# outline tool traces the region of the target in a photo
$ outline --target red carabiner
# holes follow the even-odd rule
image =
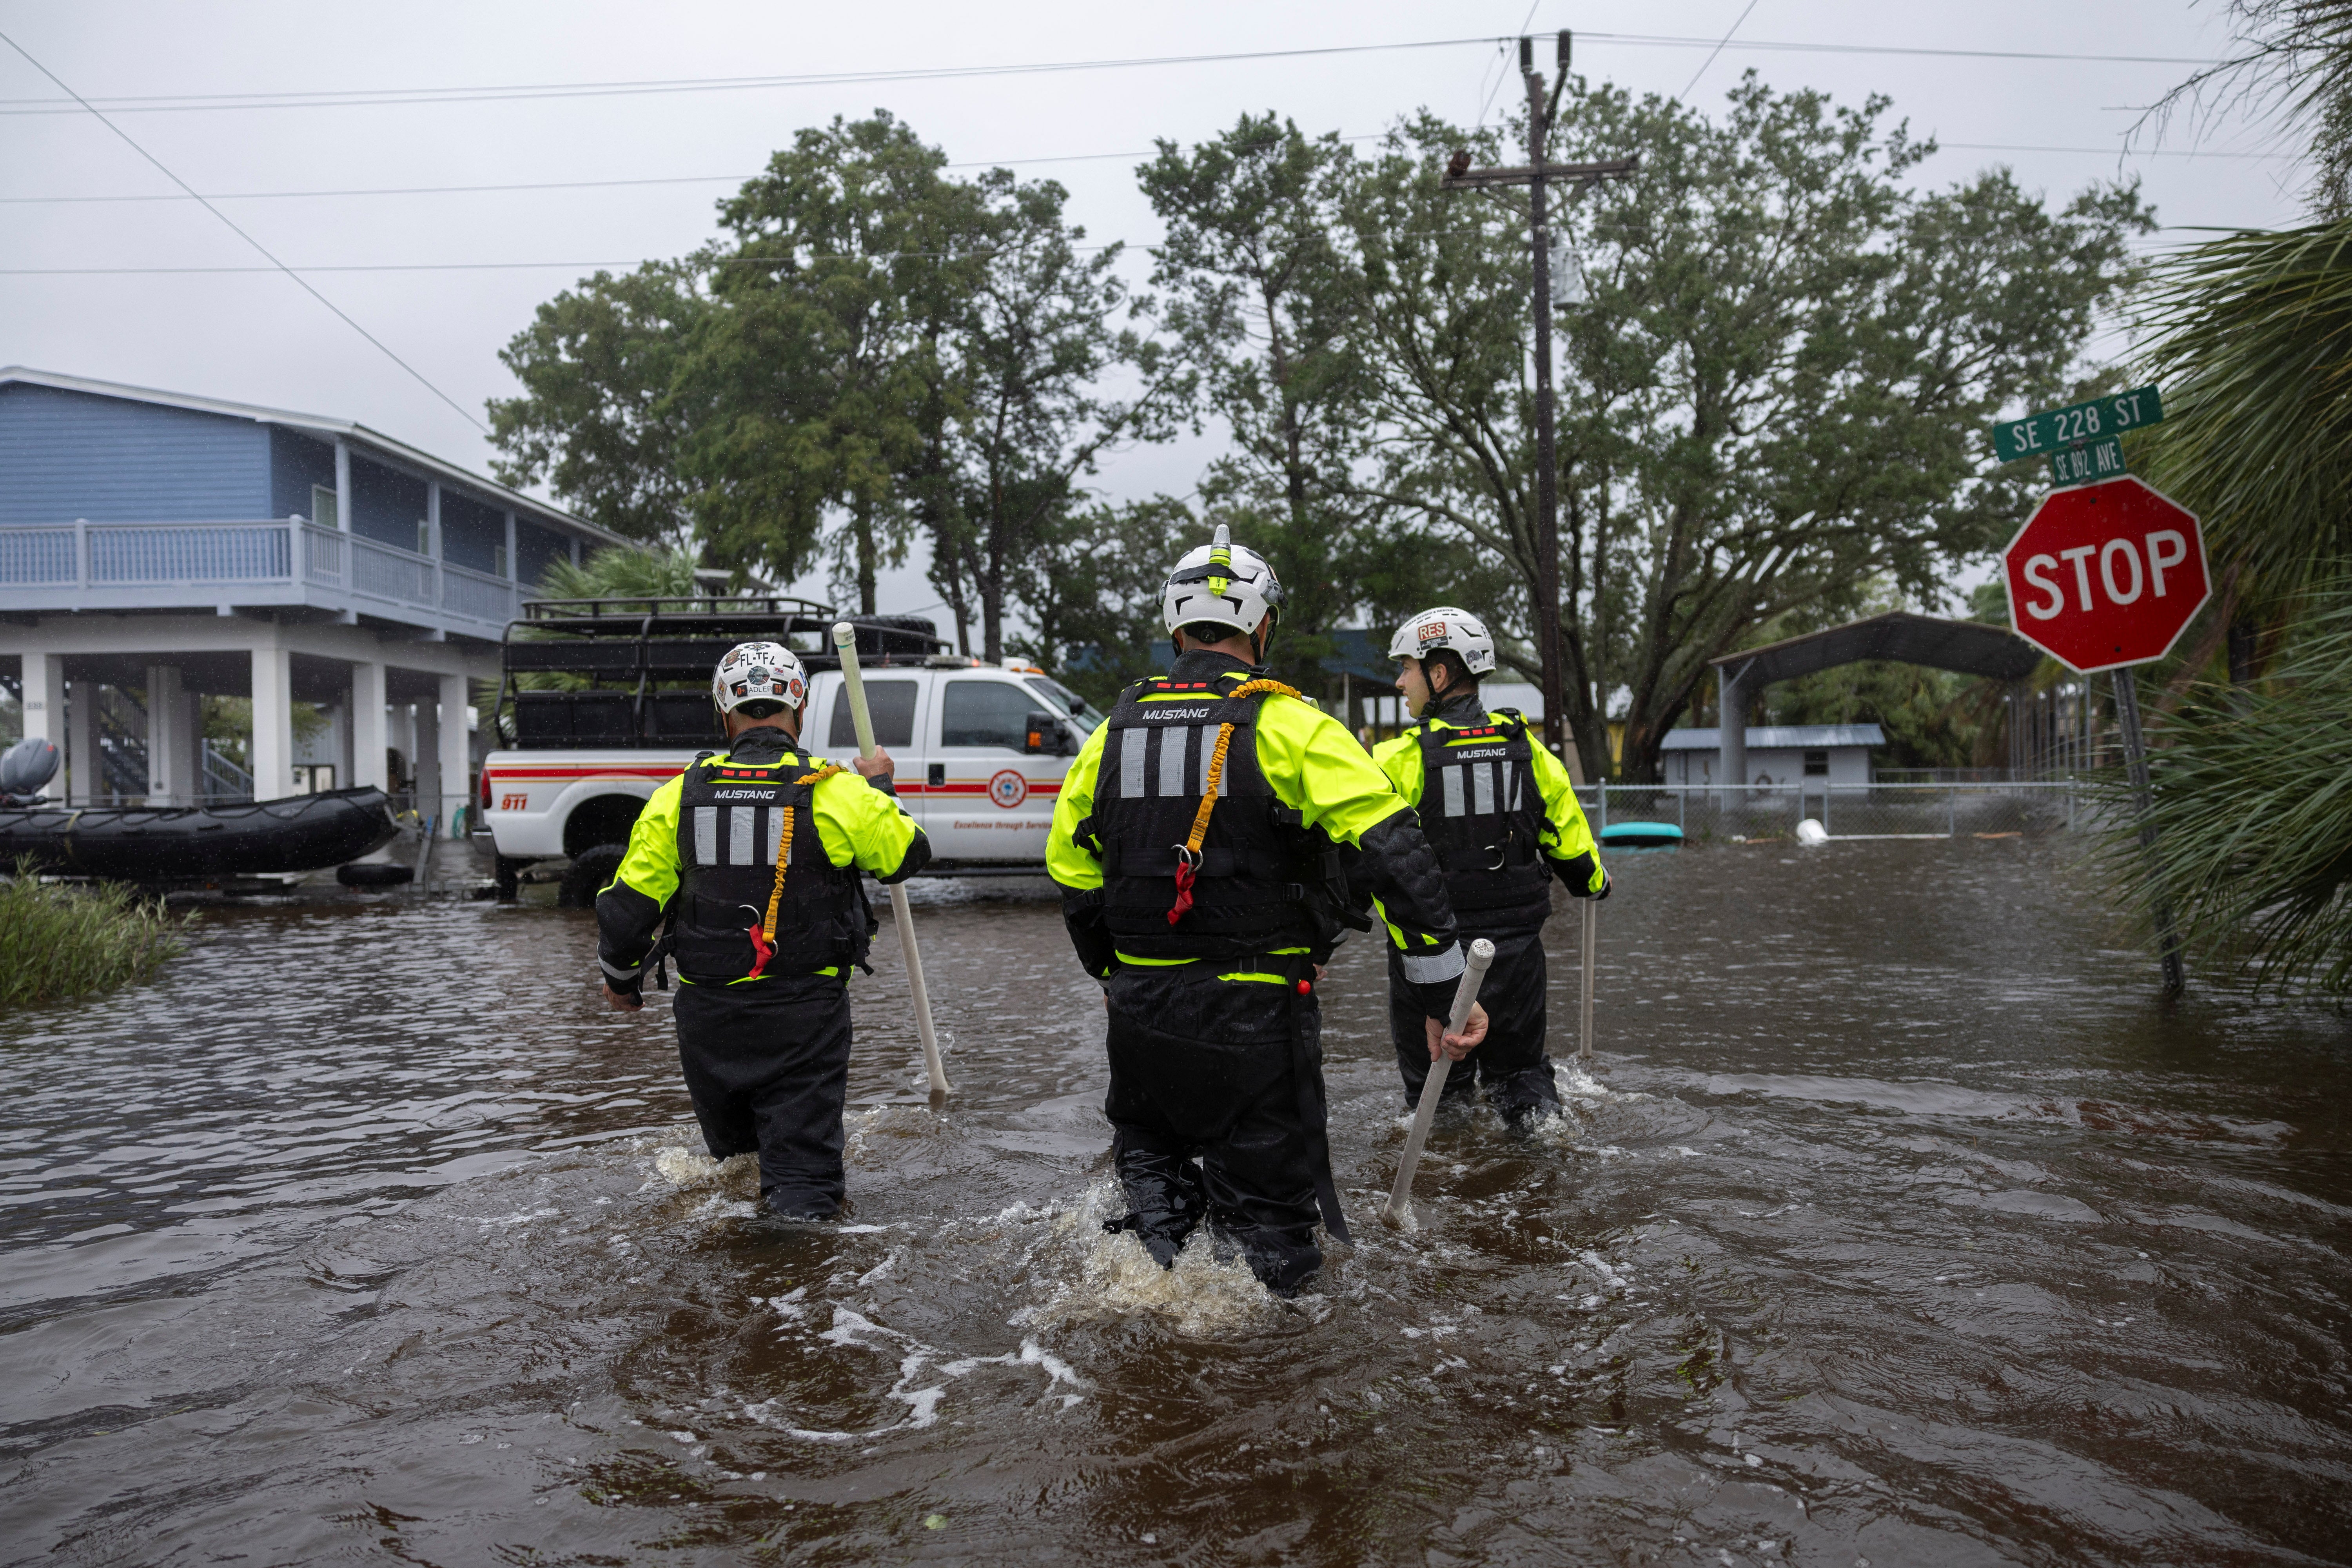
[[[1194,904],[1192,889],[1199,856],[1183,845],[1174,846],[1177,858],[1174,879],[1177,891],[1174,903],[1167,916],[1168,923],[1174,927]]]

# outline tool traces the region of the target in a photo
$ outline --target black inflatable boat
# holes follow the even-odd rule
[[[188,808],[75,808],[48,805],[0,808],[0,867],[28,856],[42,871],[143,881],[161,881],[229,875],[300,872],[334,866],[366,854],[391,839],[396,831],[386,795],[379,788],[362,787],[299,795],[264,802]]]

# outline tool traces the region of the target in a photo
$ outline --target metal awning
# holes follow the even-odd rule
[[[1864,659],[1902,662],[2002,680],[2020,680],[2031,675],[2043,655],[2011,631],[1993,626],[1895,611],[1711,659],[1719,673],[1751,691],[1759,686]]]

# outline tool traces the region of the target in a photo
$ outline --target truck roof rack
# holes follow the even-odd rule
[[[730,647],[750,640],[772,640],[792,647],[810,671],[839,668],[829,632],[837,620],[855,626],[861,665],[926,665],[951,646],[928,619],[915,616],[840,616],[830,606],[790,595],[748,595],[721,596],[630,596],[526,601],[522,616],[508,625],[503,648],[503,676],[492,716],[497,731],[513,743],[669,746],[685,743],[675,731],[699,731],[702,722],[674,700],[686,694],[656,690],[659,684],[705,681]],[[558,674],[586,678],[594,690],[517,692],[517,675]],[[531,698],[532,723],[523,723],[523,695]]]

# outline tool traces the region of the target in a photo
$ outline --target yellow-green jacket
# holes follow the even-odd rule
[[[614,880],[597,898],[600,965],[615,991],[637,988],[667,912],[681,893],[681,880],[742,883],[755,913],[765,903],[767,935],[779,942],[778,959],[745,981],[793,973],[838,973],[842,965],[814,955],[781,951],[793,927],[788,919],[781,934],[776,923],[778,903],[786,892],[803,900],[814,882],[830,882],[855,892],[854,871],[867,871],[887,884],[914,874],[930,859],[927,837],[896,801],[887,776],[869,781],[845,770],[820,778],[806,792],[808,817],[791,826],[793,850],[783,877],[774,876],[785,821],[766,805],[726,805],[699,808],[710,818],[709,842],[696,841],[696,857],[711,867],[687,866],[681,828],[688,776],[693,774],[698,798],[759,800],[769,780],[803,779],[826,765],[789,742],[781,730],[763,725],[739,735],[730,752],[711,755],[657,788],[639,816]],[[746,942],[747,959],[761,942]],[[826,866],[811,864],[818,848]]]
[[[1439,868],[1409,805],[1342,725],[1310,704],[1282,695],[1268,695],[1250,728],[1258,769],[1280,803],[1298,814],[1300,826],[1349,850],[1349,879],[1370,892],[1429,1016],[1444,1017],[1464,962]],[[1122,964],[1181,964],[1202,960],[1151,960],[1119,952],[1097,918],[1104,876],[1101,852],[1077,831],[1093,816],[1101,762],[1113,723],[1094,731],[1063,782],[1047,847],[1048,872],[1065,890],[1066,915],[1083,966],[1101,979]],[[1175,660],[1170,679],[1228,689],[1253,673],[1243,662],[1225,655],[1191,651]],[[1281,983],[1268,966],[1234,963],[1220,966],[1222,979]],[[1302,951],[1285,948],[1270,957]]]
[[[1536,831],[1542,858],[1575,898],[1597,898],[1609,892],[1609,876],[1582,807],[1576,805],[1576,787],[1566,766],[1530,732],[1526,766],[1537,790],[1535,802],[1526,802],[1529,815],[1540,818]],[[1474,689],[1445,700],[1431,718],[1373,748],[1371,757],[1405,801],[1422,806],[1428,757],[1421,740],[1422,731],[1465,731],[1519,721],[1519,716],[1489,712]],[[1460,914],[1466,930],[1480,931],[1482,922],[1471,914]],[[1445,744],[1477,751],[1477,740]]]

